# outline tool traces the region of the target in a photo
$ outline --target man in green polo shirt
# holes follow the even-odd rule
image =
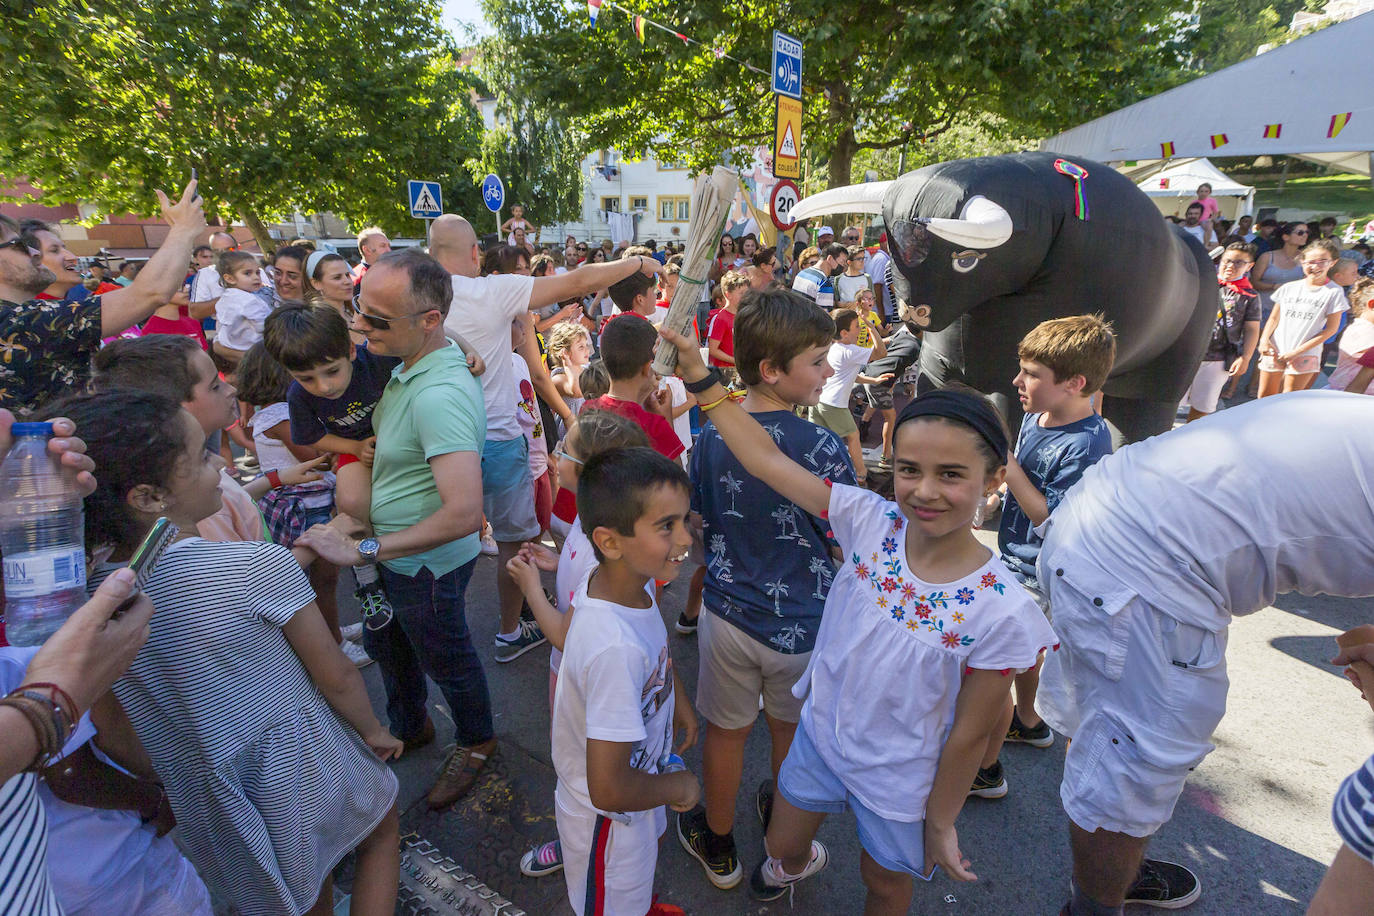
[[[434,727],[426,712],[426,674],[440,686],[454,718],[457,744],[427,797],[431,808],[447,807],[468,791],[496,746],[487,682],[465,620],[465,591],[478,555],[482,512],[481,459],[486,423],[481,389],[458,346],[445,338],[444,323],[453,293],[447,270],[417,248],[407,248],[380,256],[364,276],[354,307],[353,328],[366,336],[371,353],[401,358],[371,418],[377,435],[371,508],[375,537],[353,540],[326,526],[315,526],[298,541],[340,566],[374,561],[395,613],[393,625],[364,632],[364,646],[382,670],[392,730],[412,749],[434,740]]]

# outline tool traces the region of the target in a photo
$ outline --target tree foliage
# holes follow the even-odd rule
[[[1196,68],[1204,72],[1210,72],[1230,66],[1254,55],[1260,46],[1267,44],[1282,44],[1298,36],[1287,30],[1293,14],[1311,6],[1310,0],[1203,0],[1198,5],[1198,27],[1194,42]]]
[[[527,217],[541,225],[580,219],[585,180],[581,170],[585,142],[579,133],[559,124],[552,114],[519,92],[518,87],[509,87],[498,97],[496,126],[484,131],[479,156],[468,160],[467,167],[476,182],[489,172],[501,176],[506,188],[506,208],[513,204],[523,204]]]
[[[804,147],[827,171],[830,184],[847,184],[856,152],[894,148],[938,135],[963,118],[990,112],[1026,133],[1059,130],[1174,84],[1189,51],[1179,12],[1193,7],[1189,0],[983,0],[895,3],[885,0],[787,0],[781,7],[721,0],[628,0],[624,5],[710,45],[690,45],[651,27],[645,44],[635,40],[627,15],[606,6],[596,29],[590,27],[582,5],[553,0],[484,0],[485,16],[495,31],[483,50],[487,60],[510,75],[510,83],[585,134],[591,147],[615,147],[632,154],[642,149],[702,170],[741,149],[771,142],[774,111],[769,78],[713,53],[712,46],[766,70],[771,64],[771,31],[778,26],[804,40]]]
[[[461,193],[473,184],[463,162],[478,148],[481,124],[469,99],[472,79],[455,65],[455,48],[440,22],[438,0],[395,0],[374,5],[327,0],[97,0],[39,0],[4,6],[0,59],[11,76],[10,91],[0,96],[0,174],[28,176],[50,200],[92,202],[110,212],[155,213],[152,188],[179,188],[197,167],[203,195],[212,211],[227,209],[244,221],[266,248],[265,217],[329,210],[357,224],[376,223],[395,232],[415,232],[406,207],[405,178],[436,178]]]

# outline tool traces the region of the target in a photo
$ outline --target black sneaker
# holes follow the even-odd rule
[[[1127,892],[1124,903],[1143,905],[1165,909],[1179,909],[1189,906],[1199,898],[1201,889],[1199,880],[1196,874],[1183,865],[1159,860],[1145,859],[1142,864],[1139,877],[1133,886]]]
[[[678,634],[685,635],[690,635],[696,633],[698,626],[699,618],[688,618],[684,610],[680,613],[675,625],[675,629]]]
[[[771,815],[775,791],[775,786],[772,779],[762,781],[756,791],[756,812],[760,822],[766,832]]]
[[[1008,795],[1008,786],[1003,773],[1003,769],[1000,760],[987,768],[980,768],[968,794],[972,796],[989,799],[998,799]]]
[[[1006,741],[1012,742],[1025,743],[1042,748],[1052,746],[1054,742],[1054,734],[1047,724],[1043,720],[1037,725],[1033,727],[1024,726],[1018,715],[1014,710],[1012,722],[1007,732]]]
[[[742,880],[743,874],[732,833],[722,838],[716,835],[709,829],[704,809],[698,808],[679,814],[677,821],[677,834],[683,848],[702,865],[708,879],[716,888],[727,890],[733,888]]]
[[[758,901],[765,902],[777,899],[789,891],[798,883],[824,869],[828,863],[828,851],[820,841],[812,840],[811,860],[799,875],[785,875],[780,861],[766,855],[751,875],[751,893]]]
[[[532,620],[520,619],[519,628],[515,637],[508,639],[498,634],[495,638],[495,660],[499,663],[508,663],[547,641],[537,623]]]

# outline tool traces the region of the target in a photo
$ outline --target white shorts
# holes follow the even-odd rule
[[[564,863],[564,874],[571,906],[577,916],[646,916],[653,902],[653,883],[660,837],[666,828],[665,808],[636,814],[627,826],[567,798],[561,786],[555,792],[556,822]]]
[[[1226,631],[1215,633],[1178,622],[1136,598],[1114,615],[1108,615],[1058,577],[1049,583],[1060,649],[1048,655],[1041,677],[1036,709],[1054,730],[1071,737],[1061,788],[1063,807],[1072,821],[1087,832],[1103,829],[1138,837],[1150,837],[1170,819],[1187,777],[1214,747],[1209,741],[1225,710],[1228,681],[1225,662]]]
[[[1190,407],[1200,413],[1209,414],[1216,412],[1221,391],[1229,377],[1227,363],[1222,360],[1209,360],[1201,363],[1189,389],[1182,399],[1180,407]]]

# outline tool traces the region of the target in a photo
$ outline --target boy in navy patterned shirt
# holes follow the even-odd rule
[[[1099,315],[1080,315],[1043,322],[1026,335],[1018,345],[1019,371],[1014,381],[1024,414],[1013,457],[1008,460],[1004,502],[998,535],[1001,558],[1049,615],[1049,603],[1036,579],[1036,563],[1042,542],[1041,528],[1063,496],[1091,465],[1113,451],[1108,426],[1093,409],[1093,397],[1103,384],[1114,362],[1115,342],[1110,325]],[[1010,711],[1006,739],[1045,748],[1053,744],[1053,734],[1033,709],[1040,674],[1038,665],[1015,678],[1016,704]],[[997,758],[1001,740],[992,741],[973,791],[983,797],[1000,798],[1008,792]]]
[[[703,747],[704,808],[679,815],[677,830],[682,844],[702,865],[710,882],[722,889],[733,887],[743,876],[732,833],[745,743],[758,716],[760,695],[772,740],[773,778],[789,749],[802,705],[790,692],[808,663],[834,570],[828,524],[805,513],[745,470],[708,421],[692,453],[693,507],[702,517],[707,573],[699,632],[698,711],[707,721]],[[834,321],[805,297],[790,290],[746,292],[734,323],[734,353],[738,375],[748,391],[742,405],[766,428],[784,452],[820,477],[851,484],[856,480],[844,442],[833,433],[795,416],[794,407],[815,405],[831,369],[827,356],[834,334]],[[773,788],[766,782],[755,796],[759,814],[766,818]]]

